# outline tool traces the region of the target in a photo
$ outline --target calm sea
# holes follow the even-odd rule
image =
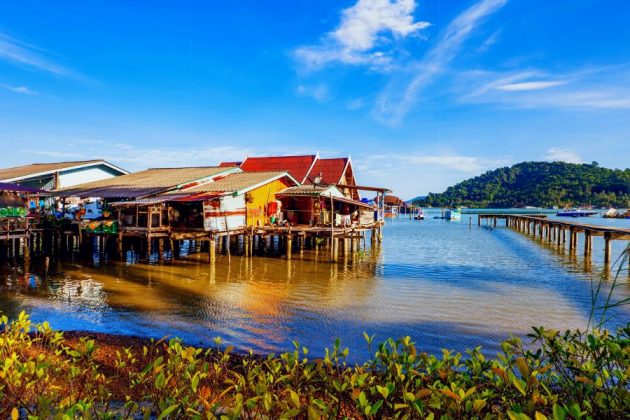
[[[310,348],[311,355],[318,356],[338,338],[351,349],[351,359],[357,361],[368,356],[362,333],[376,334],[376,341],[410,335],[422,350],[438,353],[442,347],[458,350],[480,345],[489,353],[496,352],[498,342],[512,334],[524,336],[535,326],[561,328],[585,328],[590,312],[593,282],[605,278],[608,291],[613,275],[603,267],[603,243],[599,237],[593,240],[593,263],[583,261],[581,249],[574,255],[504,227],[477,227],[476,215],[464,215],[458,223],[434,219],[435,212],[429,212],[426,221],[415,221],[401,218],[388,222],[384,230],[384,243],[380,249],[367,251],[359,261],[336,264],[313,261],[314,255],[306,253],[301,260],[298,252],[291,261],[270,257],[249,259],[221,256],[214,270],[207,264],[207,255],[191,255],[186,260],[152,265],[110,262],[97,268],[74,262],[55,263],[46,278],[35,262],[27,274],[19,264],[4,264],[0,269],[0,310],[14,317],[22,309],[28,311],[36,321],[48,320],[53,327],[66,330],[83,330],[154,337],[177,336],[194,345],[211,345],[216,336],[239,349],[266,353],[292,349],[292,339]],[[615,301],[630,296],[627,263],[613,294]],[[615,309],[608,327],[614,328],[630,321],[630,307]],[[630,227],[630,220],[608,220],[595,217],[581,220],[596,224]],[[618,256],[627,242],[614,243],[614,257]]]

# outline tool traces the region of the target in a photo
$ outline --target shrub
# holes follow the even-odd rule
[[[629,325],[613,334],[603,330],[560,332],[536,327],[531,335],[533,349],[525,349],[519,337],[502,342],[501,351],[495,359],[487,359],[478,348],[467,351],[467,356],[445,350],[438,356],[419,352],[409,337],[387,341],[373,348],[373,337],[365,336],[372,358],[362,365],[350,365],[345,361],[350,351],[337,340],[323,358],[309,360],[307,349],[294,342],[294,350],[277,356],[235,355],[231,346],[222,350],[187,347],[179,340],[137,340],[128,348],[119,343],[131,340],[102,335],[72,337],[51,329],[47,323],[34,325],[24,312],[16,320],[0,319],[0,417],[16,418],[26,415],[36,418],[127,418],[141,416],[233,419],[266,418],[499,418],[519,419],[622,418],[630,411],[629,378],[630,368]]]

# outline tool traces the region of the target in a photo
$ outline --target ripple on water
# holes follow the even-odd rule
[[[298,257],[289,262],[278,258],[231,259],[221,258],[213,270],[207,263],[206,256],[190,255],[190,260],[158,265],[109,263],[97,269],[66,263],[56,265],[54,274],[45,279],[33,274],[24,274],[17,266],[3,266],[0,270],[0,308],[13,316],[26,307],[36,320],[49,320],[54,327],[157,337],[179,336],[192,344],[212,345],[216,336],[242,350],[273,352],[292,349],[291,340],[297,340],[311,349],[311,355],[318,356],[339,337],[351,350],[353,361],[368,357],[362,333],[376,334],[376,340],[411,335],[422,349],[435,353],[443,346],[460,350],[481,344],[491,352],[498,350],[497,341],[512,333],[523,335],[539,325],[564,329],[585,326],[589,315],[592,282],[602,276],[602,248],[594,241],[594,261],[588,268],[580,256],[572,257],[549,245],[502,227],[491,229],[468,224],[466,219],[460,223],[429,219],[423,222],[400,220],[387,223],[383,247],[377,252],[368,250],[362,260],[354,264],[313,263],[308,250],[303,261]],[[610,328],[628,321],[628,308],[616,308]],[[628,281],[614,292],[616,298],[629,297]],[[621,244],[614,244],[616,256],[621,252]]]

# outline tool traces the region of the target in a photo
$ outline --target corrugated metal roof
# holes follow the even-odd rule
[[[272,172],[244,172],[231,174],[214,182],[208,183],[199,186],[176,191],[179,193],[187,193],[191,195],[196,194],[219,193],[232,193],[246,190],[261,184],[265,184],[274,180],[288,175],[287,172],[281,172],[276,171]],[[294,183],[295,179],[290,181]]]
[[[103,160],[98,159],[96,160],[75,161],[52,163],[38,163],[21,166],[0,169],[0,180],[12,180],[20,178],[28,177],[33,175],[50,173],[62,170],[66,170],[87,165],[96,164],[105,164],[113,168],[119,169],[122,173],[127,172]]]
[[[327,193],[328,191],[332,191],[339,195],[341,195],[338,189],[334,186],[326,186],[326,187],[310,185],[301,185],[299,186],[291,187],[281,191],[277,195],[296,196],[300,195],[309,196],[318,196]]]
[[[315,155],[304,155],[300,156],[286,156],[264,157],[248,157],[240,166],[244,171],[249,172],[272,171],[287,171],[297,180],[301,183],[303,183],[318,156]]]
[[[68,196],[114,198],[139,198],[164,192],[185,184],[189,184],[224,172],[233,170],[233,168],[209,167],[185,167],[183,168],[155,168],[103,180],[78,185],[54,191],[54,195],[61,196]]]
[[[315,163],[307,178],[306,183],[311,183],[321,172],[322,176],[322,183],[329,184],[336,184],[341,183],[348,161],[348,158],[333,158],[323,159],[319,158]]]

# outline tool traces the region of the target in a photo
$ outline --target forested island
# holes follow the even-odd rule
[[[561,162],[524,162],[490,171],[482,175],[466,180],[448,188],[442,193],[430,193],[425,197],[412,200],[415,205],[439,207],[454,206],[501,208],[522,207],[526,206],[549,207],[557,206],[561,207],[585,205],[626,208],[630,206],[630,169],[619,170],[600,167],[596,161],[589,164],[577,164]]]

